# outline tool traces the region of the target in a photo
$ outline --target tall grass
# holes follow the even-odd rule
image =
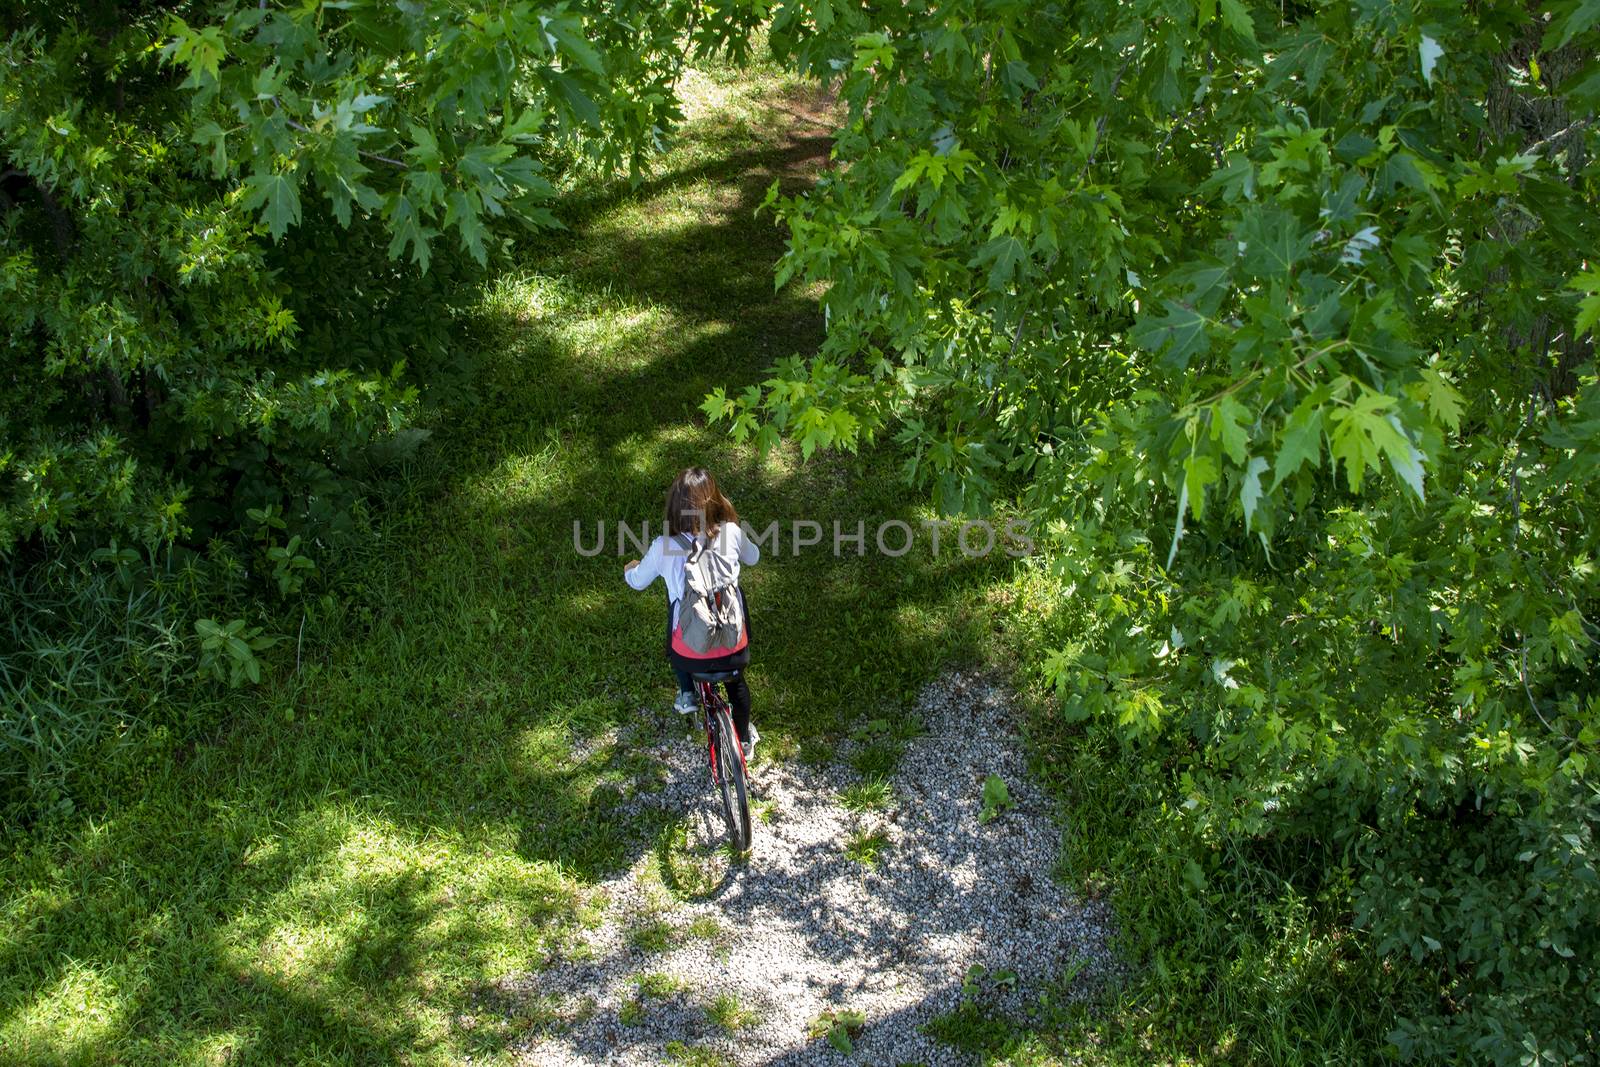
[[[7,606],[0,624],[0,813],[12,826],[28,823],[42,815],[70,813],[75,803],[69,780],[92,753],[100,755],[174,706],[173,695],[190,687],[194,660],[181,631],[189,615],[171,584],[135,579],[128,567],[105,569],[74,565],[58,554],[0,571],[0,598]]]

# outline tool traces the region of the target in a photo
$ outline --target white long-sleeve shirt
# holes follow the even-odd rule
[[[625,571],[625,579],[632,588],[643,591],[659,576],[665,581],[669,600],[672,604],[673,622],[676,626],[678,606],[684,595],[686,583],[687,535],[668,537],[664,535],[655,538],[638,565]],[[723,523],[709,549],[727,562],[736,579],[741,566],[754,566],[760,559],[759,547],[748,539],[738,524]]]

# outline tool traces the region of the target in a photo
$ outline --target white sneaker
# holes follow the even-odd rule
[[[696,711],[699,706],[697,694],[690,692],[684,692],[680,691],[675,698],[673,708],[677,713],[688,715]]]
[[[749,740],[742,744],[743,757],[746,764],[751,762],[755,745],[760,740],[760,734],[752,722],[749,727]]]

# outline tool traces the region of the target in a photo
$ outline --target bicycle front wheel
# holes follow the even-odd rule
[[[741,853],[749,850],[752,836],[748,799],[748,787],[745,767],[734,723],[726,707],[717,708],[715,716],[714,756],[717,782],[730,841],[735,851]]]

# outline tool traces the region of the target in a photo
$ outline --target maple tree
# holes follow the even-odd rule
[[[1400,1050],[1511,1062],[1568,1062],[1593,1044],[1600,949],[1599,784],[1600,701],[1588,680],[1597,635],[1600,401],[1592,354],[1600,301],[1595,108],[1600,99],[1600,9],[1583,2],[1264,4],[1225,0],[1037,4],[996,0],[857,4],[799,0],[777,5],[772,40],[797,66],[835,84],[847,109],[834,171],[803,197],[768,196],[791,235],[777,278],[822,284],[829,331],[820,354],[780,362],[764,384],[707,397],[704,410],[739,439],[850,449],[888,434],[905,450],[905,470],[949,514],[1017,507],[1045,530],[1059,605],[1037,667],[1069,719],[1142,760],[1155,792],[1146,820],[1177,833],[1198,900],[1239,841],[1299,842],[1321,854],[1322,877],[1352,881],[1347,904],[1377,955],[1414,962],[1426,976],[1391,1038]]]

